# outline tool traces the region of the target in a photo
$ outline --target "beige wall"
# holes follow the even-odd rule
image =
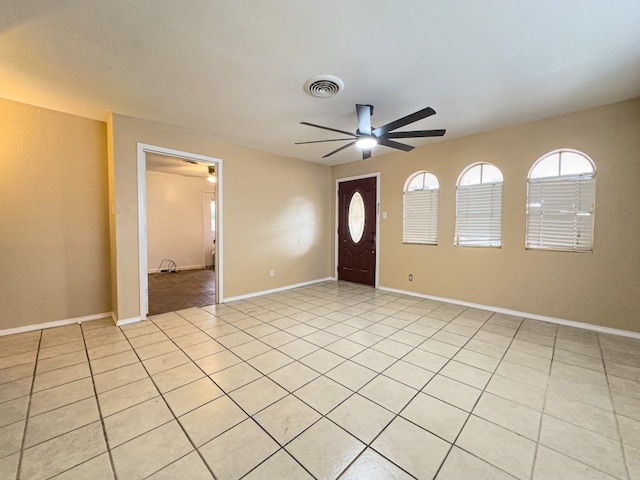
[[[223,205],[224,294],[226,298],[331,276],[330,259],[330,209],[331,201],[330,168],[315,164],[238,146],[216,140],[205,134],[114,114],[109,121],[113,132],[113,150],[110,161],[114,179],[110,187],[115,204],[114,234],[117,244],[114,277],[117,281],[117,303],[113,306],[120,320],[139,316],[137,191],[136,150],[137,142],[199,154],[222,159]],[[269,277],[269,269],[276,269],[276,277]]]
[[[389,213],[381,222],[380,285],[505,308],[640,332],[637,313],[640,309],[640,257],[633,241],[640,235],[640,217],[634,213],[640,201],[640,99],[593,110],[432,145],[414,150],[330,168],[220,142],[204,134],[118,115],[104,123],[0,99],[3,140],[0,146],[0,264],[5,272],[0,279],[0,330],[106,312],[113,308],[121,319],[139,315],[136,141],[221,158],[224,162],[225,298],[331,276],[333,272],[333,224],[334,178],[381,171],[381,210]],[[594,254],[524,251],[526,176],[531,164],[545,152],[562,147],[576,148],[590,155],[598,167]],[[456,177],[465,166],[475,161],[490,161],[505,173],[502,249],[453,248]],[[441,184],[438,246],[402,245],[402,187],[408,175],[423,168],[436,173]],[[108,197],[118,215],[109,215]],[[268,277],[269,269],[276,269],[276,277]],[[416,277],[412,283],[406,279],[410,272]]]
[[[640,331],[640,253],[637,240],[640,236],[640,216],[636,213],[640,205],[640,98],[597,109],[435,144],[416,149],[409,153],[395,153],[331,168],[333,179],[381,171],[381,212],[387,211],[388,219],[381,219],[380,246],[380,285],[393,288],[627,330]],[[594,252],[590,254],[532,251],[524,250],[526,186],[526,178],[531,165],[546,152],[563,147],[581,150],[593,159],[597,167]],[[503,202],[503,245],[501,249],[453,247],[455,219],[455,183],[460,172],[472,162],[492,162],[504,173]],[[422,169],[435,173],[440,181],[439,246],[402,245],[402,188],[408,176]],[[414,282],[408,282],[408,273],[414,273]]]
[[[0,330],[102,313],[111,311],[107,185],[107,132],[105,123],[0,99],[0,122],[2,139],[0,143],[0,313]]]
[[[155,272],[164,259],[170,259],[175,262],[178,268],[205,267],[205,251],[203,229],[203,191],[212,191],[215,187],[204,178],[192,177],[153,171],[146,171],[147,197],[148,270]]]

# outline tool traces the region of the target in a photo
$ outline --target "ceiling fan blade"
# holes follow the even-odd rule
[[[350,138],[344,138],[340,139],[334,139],[320,140],[314,141],[296,142],[295,145],[309,144],[316,143],[332,142],[337,141],[346,141],[353,140]]]
[[[362,156],[363,160],[365,160],[371,157],[371,150],[363,150],[362,152]]]
[[[322,157],[322,158],[326,158],[347,148],[355,144],[355,141],[353,141],[349,143],[327,154]]]
[[[367,135],[371,135],[371,118],[373,111],[373,106],[371,105],[356,104],[357,115],[358,119],[358,130],[360,134]]]
[[[409,124],[428,117],[437,113],[431,107],[427,107],[423,109],[406,116],[382,126],[378,128],[373,131],[373,135],[379,137],[391,131]]]
[[[413,150],[415,147],[401,143],[390,140],[386,138],[378,138],[378,143],[379,145],[383,145],[392,148],[402,150],[406,152]]]
[[[357,137],[354,133],[341,130],[323,126],[307,122],[299,122],[303,125],[311,126],[317,128],[344,134],[348,135],[352,137]]]
[[[390,132],[384,135],[383,138],[406,138],[429,137],[434,137],[443,136],[447,130],[444,129],[436,129],[432,130],[411,131],[399,132]]]

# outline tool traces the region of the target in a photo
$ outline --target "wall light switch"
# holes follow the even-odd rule
[[[383,212],[382,217],[384,219],[388,218],[387,217],[387,212]]]

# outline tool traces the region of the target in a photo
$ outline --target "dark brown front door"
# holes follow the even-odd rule
[[[376,252],[376,178],[372,177],[339,183],[338,195],[339,199],[338,250],[338,279],[350,281],[375,286]]]

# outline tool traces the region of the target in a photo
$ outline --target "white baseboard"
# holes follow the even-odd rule
[[[176,266],[176,271],[188,270],[203,269],[204,269],[208,267],[205,265],[189,265],[185,266]],[[153,269],[149,269],[147,274],[151,274],[156,273],[160,270],[157,268]]]
[[[106,318],[113,317],[111,312],[97,314],[67,319],[31,325],[0,330],[0,336],[12,335],[22,333],[43,329],[47,329],[52,328],[91,321]]]
[[[220,303],[226,303],[251,298],[268,294],[280,292],[297,288],[311,285],[319,283],[326,281],[332,280],[331,276],[326,278],[318,279],[299,283],[276,288],[252,293],[246,294],[220,299]]]
[[[119,327],[139,322],[147,319],[146,318],[146,317],[137,316],[124,319],[116,319],[114,314],[113,318],[115,323],[117,327]]]
[[[378,289],[395,293],[444,302],[490,311],[552,323],[609,334],[623,336],[633,338],[640,339],[640,332],[635,332],[607,327],[581,322],[552,317],[531,313],[473,303],[460,300],[441,297],[398,289],[387,287],[379,286]]]

